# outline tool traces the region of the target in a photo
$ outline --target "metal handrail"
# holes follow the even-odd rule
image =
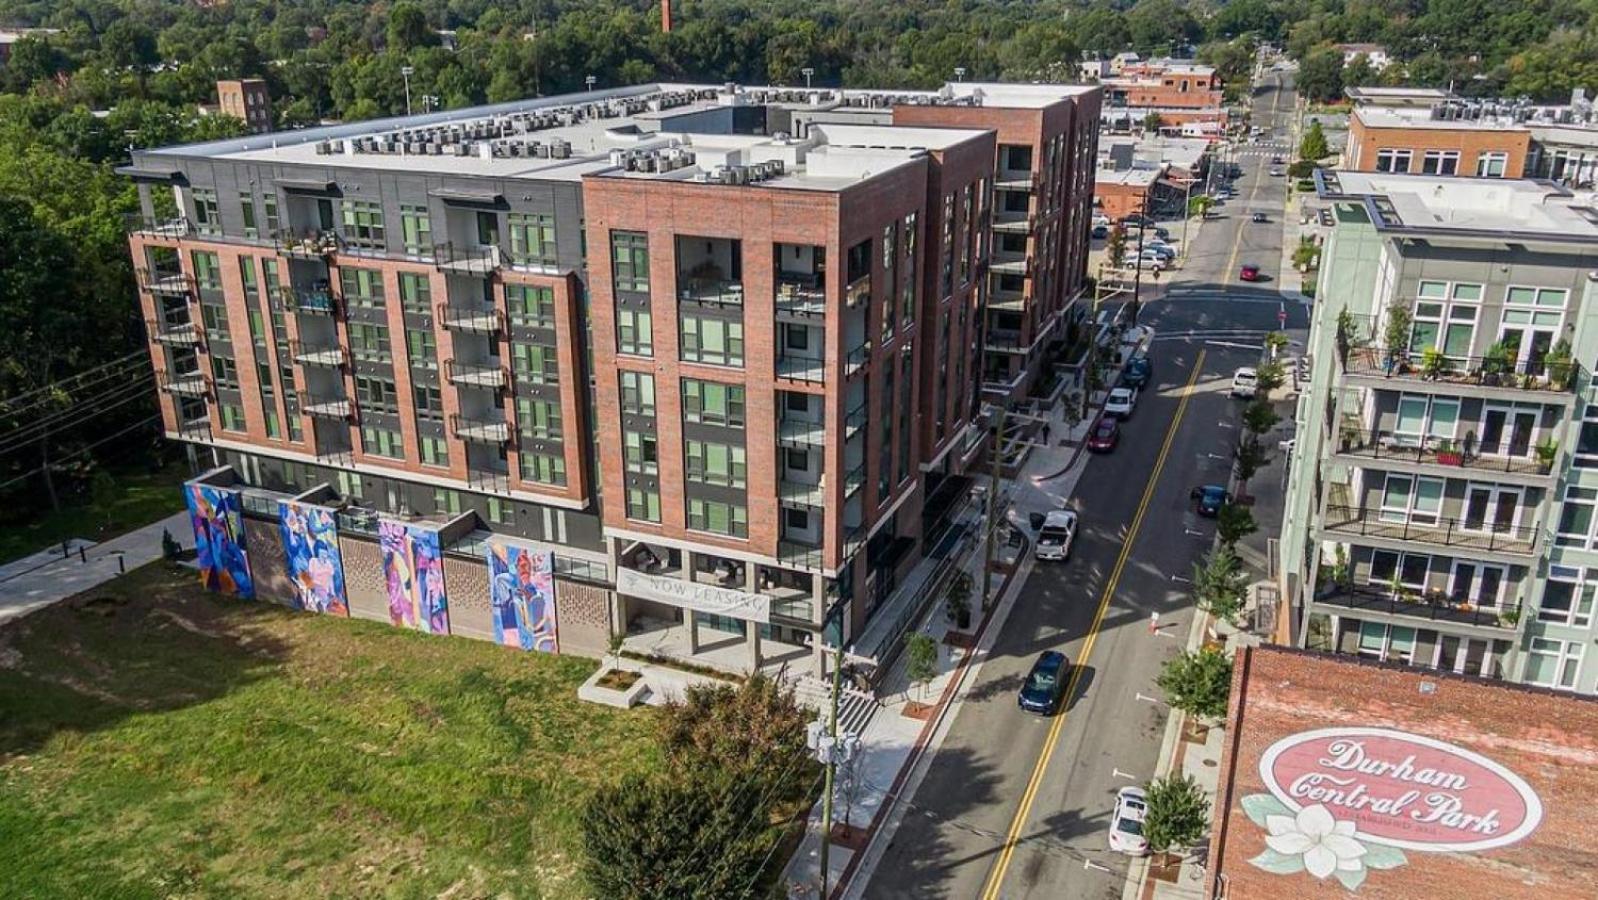
[[[1337,452],[1377,460],[1389,459],[1420,464],[1455,466],[1476,470],[1548,475],[1553,469],[1553,460],[1518,457],[1483,456],[1479,454],[1479,446],[1471,446],[1463,441],[1453,441],[1429,436],[1402,434],[1393,431],[1344,428],[1338,434]]]
[[[1518,361],[1504,356],[1443,356],[1431,354],[1418,354],[1406,349],[1370,345],[1350,348],[1344,371],[1350,374],[1494,387],[1534,391],[1572,392],[1580,385],[1583,366],[1571,359]]]
[[[1537,530],[1536,526],[1499,527],[1488,521],[1473,524],[1464,519],[1439,517],[1434,522],[1390,521],[1383,519],[1380,512],[1337,504],[1328,504],[1323,512],[1322,527],[1327,530],[1367,537],[1420,542],[1492,552],[1531,553],[1536,545]]]
[[[1516,624],[1509,624],[1506,615],[1517,619],[1525,612],[1520,604],[1498,608],[1484,608],[1438,595],[1415,592],[1401,587],[1402,594],[1395,595],[1391,588],[1377,585],[1347,585],[1335,584],[1316,594],[1316,602],[1356,610],[1368,610],[1434,621],[1490,627],[1514,628]]]

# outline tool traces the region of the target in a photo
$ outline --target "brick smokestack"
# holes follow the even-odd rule
[[[672,13],[671,0],[661,0],[661,7],[662,27],[663,33],[670,33],[672,30]]]

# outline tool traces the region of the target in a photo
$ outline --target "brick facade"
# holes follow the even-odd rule
[[[1349,118],[1348,138],[1342,164],[1351,171],[1371,172],[1382,171],[1379,161],[1383,150],[1407,150],[1411,152],[1410,173],[1422,173],[1426,151],[1445,151],[1458,153],[1457,171],[1450,173],[1437,173],[1476,176],[1482,153],[1505,153],[1505,161],[1501,178],[1524,178],[1532,142],[1530,130],[1518,127],[1480,126],[1468,121],[1460,122],[1458,127],[1448,127],[1443,122],[1430,122],[1423,126],[1405,127],[1386,127],[1366,123],[1357,109]]]

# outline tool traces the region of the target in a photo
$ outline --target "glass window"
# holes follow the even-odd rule
[[[409,365],[413,368],[422,369],[437,369],[438,365],[436,335],[431,330],[407,329],[406,334]]]
[[[400,205],[403,239],[405,253],[415,256],[430,257],[433,253],[429,212],[427,207],[418,205]]]
[[[370,362],[390,362],[392,358],[389,331],[388,327],[366,323],[352,322],[348,325],[351,351],[355,359]]]
[[[656,435],[652,434],[628,430],[624,434],[624,457],[627,471],[642,474],[658,474],[658,451]]]
[[[368,201],[344,200],[341,202],[342,224],[342,236],[346,244],[362,248],[383,249],[385,241],[385,229],[382,209],[379,203]]]
[[[746,506],[691,498],[688,507],[688,525],[689,529],[739,537],[747,537],[747,513]]]
[[[1460,157],[1460,151],[1454,150],[1428,150],[1424,153],[1422,165],[1422,172],[1426,174],[1451,175],[1457,174]]]
[[[632,519],[658,523],[660,519],[660,499],[658,491],[629,488],[627,494],[627,517]]]
[[[689,422],[739,428],[745,426],[745,387],[737,385],[729,385],[694,379],[683,379],[683,401],[684,419]]]
[[[1567,487],[1562,505],[1558,528],[1555,537],[1555,545],[1585,548],[1593,547],[1594,512],[1598,505],[1598,489],[1584,488],[1572,485]]]
[[[511,324],[529,327],[553,327],[555,323],[555,308],[554,293],[552,287],[518,284],[509,284],[504,287]]]
[[[1585,408],[1578,439],[1573,458],[1573,466],[1586,468],[1598,467],[1598,403],[1588,403]]]
[[[561,408],[557,402],[538,399],[519,398],[516,402],[518,429],[523,436],[544,439],[559,439],[563,434]]]
[[[385,301],[382,274],[379,270],[345,266],[340,269],[342,290],[345,300],[353,306],[368,308],[383,308]]]
[[[209,236],[220,235],[222,230],[217,195],[214,189],[197,188],[192,191],[195,214],[195,228],[199,234]]]
[[[731,321],[713,317],[686,315],[681,316],[681,357],[685,361],[731,366],[742,366],[744,359],[743,325],[741,321]]]
[[[1574,567],[1551,565],[1538,611],[1538,621],[1582,627],[1591,625],[1595,594],[1598,590],[1598,570],[1583,570]]]
[[[265,221],[265,226],[269,236],[274,236],[281,228],[277,198],[274,192],[269,190],[263,196],[263,209]]]
[[[1413,155],[1413,151],[1409,149],[1378,149],[1376,160],[1376,171],[1381,172],[1406,173],[1410,172]]]
[[[1528,649],[1524,681],[1529,684],[1560,689],[1573,689],[1577,683],[1584,647],[1581,642],[1541,638],[1533,638]]]
[[[513,342],[511,346],[512,370],[519,382],[540,385],[553,385],[559,383],[559,373],[558,354],[556,348],[550,346]]]
[[[425,273],[401,272],[398,276],[398,284],[403,310],[408,313],[424,315],[432,314],[431,299],[431,280]]]
[[[492,247],[499,245],[498,222],[498,214],[493,212],[481,211],[476,213],[475,218],[478,244],[483,247]]]
[[[368,455],[402,460],[404,454],[402,437],[398,431],[368,425],[361,428],[363,452]]]
[[[1505,177],[1508,159],[1508,153],[1503,151],[1481,152],[1477,158],[1477,165],[1476,176],[1481,177]]]
[[[618,352],[631,355],[648,356],[653,355],[651,313],[646,309],[619,308],[617,312]]]
[[[557,260],[555,228],[555,219],[553,215],[528,214],[512,214],[507,217],[511,241],[511,257],[513,262],[519,265],[554,265]]]
[[[417,418],[430,421],[442,421],[444,417],[444,409],[442,401],[442,391],[437,387],[418,384],[412,386],[415,411]]]
[[[259,233],[253,196],[248,192],[239,192],[239,198],[245,238],[259,238]]]
[[[520,466],[521,476],[524,480],[563,487],[567,482],[565,459],[561,456],[523,451],[520,455]]]
[[[397,392],[394,381],[373,376],[357,375],[355,381],[358,403],[362,408],[373,411],[393,413],[398,411]]]
[[[621,371],[620,376],[621,395],[623,411],[630,414],[655,415],[655,380],[652,374],[627,371]]]
[[[611,235],[613,264],[613,279],[616,290],[647,294],[649,290],[649,259],[647,235],[641,232],[613,231]]]
[[[448,443],[444,438],[424,435],[419,437],[420,457],[423,465],[435,467],[448,467],[449,463]]]
[[[689,439],[685,444],[685,476],[688,480],[702,483],[741,488],[746,486],[747,469],[744,447]]]
[[[218,255],[214,252],[197,250],[191,252],[191,256],[196,282],[201,289],[220,290],[222,286],[220,278],[220,267]]]

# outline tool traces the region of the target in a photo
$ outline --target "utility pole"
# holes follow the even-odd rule
[[[406,104],[406,115],[410,116],[412,111],[411,106],[410,77],[414,72],[414,67],[406,65],[401,67],[401,73],[404,80]]]
[[[825,768],[821,842],[820,847],[820,900],[828,900],[830,879],[829,860],[830,838],[832,827],[834,785],[839,746],[837,738],[839,700],[841,687],[841,671],[843,659],[842,641],[839,640],[834,652],[830,708],[827,729],[828,742],[820,744]]]
[[[985,547],[984,551],[982,596],[984,613],[989,610],[993,601],[992,591],[995,545],[995,538],[997,530],[997,508],[1002,472],[1002,443],[1004,431],[1007,422],[1009,401],[1006,399],[1001,406],[992,448],[991,482],[987,502]]]
[[[1141,271],[1144,263],[1143,256],[1145,238],[1148,228],[1153,227],[1146,200],[1140,204],[1140,215],[1142,222],[1142,226],[1139,230],[1137,253],[1137,261],[1134,277],[1134,293],[1132,301],[1132,313],[1130,323],[1131,327],[1137,325],[1137,319],[1140,308]]]

